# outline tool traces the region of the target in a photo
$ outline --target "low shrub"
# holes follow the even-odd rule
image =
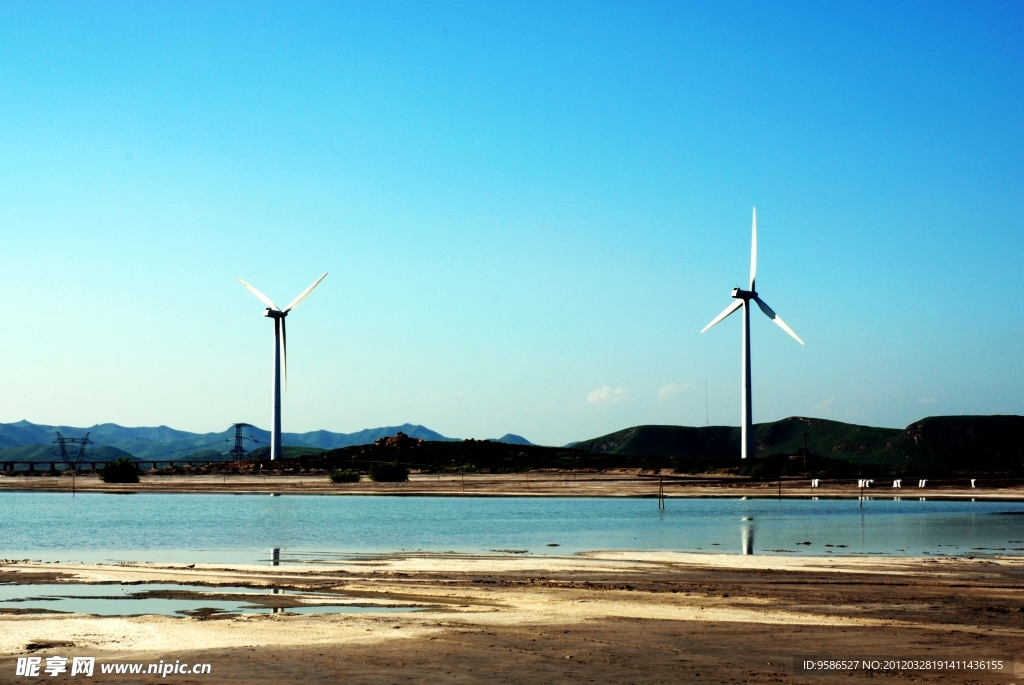
[[[775,480],[779,478],[783,470],[780,465],[767,458],[755,458],[748,464],[744,464],[740,470],[740,474],[749,476],[753,480],[763,481],[764,480]]]
[[[359,482],[360,478],[360,472],[349,470],[342,470],[340,471],[333,471],[330,475],[331,482],[340,483]]]
[[[407,468],[395,462],[377,462],[370,465],[368,472],[370,479],[376,482],[402,482],[407,481],[409,472]]]
[[[100,471],[100,475],[103,481],[107,483],[139,483],[139,472],[136,464],[126,457],[120,457],[114,461],[106,463]]]

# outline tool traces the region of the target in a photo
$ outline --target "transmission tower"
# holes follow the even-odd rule
[[[77,464],[81,462],[85,455],[86,446],[94,443],[89,438],[88,431],[85,436],[81,438],[66,438],[56,431],[57,438],[53,444],[59,445],[60,454],[62,459],[67,466],[72,469],[76,468]],[[72,451],[74,454],[74,445],[78,445],[77,453],[73,457],[68,454],[68,445],[72,445]]]
[[[243,429],[253,427],[249,424],[245,423],[234,423],[235,431],[234,446],[229,452],[234,461],[246,459],[247,452],[243,444],[245,440],[257,442],[251,435],[251,430],[249,436],[243,435]]]

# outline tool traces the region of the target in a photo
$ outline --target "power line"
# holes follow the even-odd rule
[[[707,376],[705,380],[706,400],[706,426],[709,425],[709,416],[708,393],[708,381]]]
[[[246,458],[247,452],[243,444],[246,439],[256,442],[260,442],[251,436],[251,425],[246,423],[234,423],[235,430],[234,447],[228,452],[236,461]],[[242,430],[247,427],[250,428],[249,436],[244,436]]]

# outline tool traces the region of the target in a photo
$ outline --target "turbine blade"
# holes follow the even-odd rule
[[[283,310],[286,313],[293,309],[312,292],[315,287],[328,275],[325,273],[304,291]]]
[[[236,278],[242,285],[273,310],[278,310],[278,307],[273,302],[273,301],[255,288],[241,279],[236,277]]]
[[[288,380],[287,365],[287,351],[286,328],[286,318],[282,316],[280,320],[281,326],[282,361],[283,366],[284,386],[284,390],[287,391]]]
[[[743,300],[737,299],[725,309],[702,330],[701,333],[705,332],[733,313],[743,305]]]
[[[779,326],[803,346],[805,344],[785,322],[759,297],[754,297],[755,300],[762,311]]]
[[[756,214],[756,206],[753,210],[752,227],[751,262],[750,267],[750,290],[755,292],[755,285],[757,261],[757,237]]]

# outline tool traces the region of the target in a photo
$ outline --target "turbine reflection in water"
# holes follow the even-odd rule
[[[754,555],[754,529],[753,524],[745,523],[741,527],[741,533],[742,555]]]

